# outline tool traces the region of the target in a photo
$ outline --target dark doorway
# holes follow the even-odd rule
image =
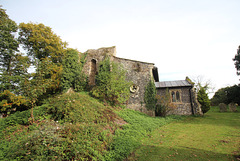
[[[91,60],[90,68],[89,83],[90,87],[91,86],[95,85],[95,81],[96,69],[97,69],[96,64],[96,60],[94,59]]]

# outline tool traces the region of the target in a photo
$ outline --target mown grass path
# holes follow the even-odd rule
[[[142,146],[133,153],[127,160],[151,161],[174,160],[178,161],[185,160],[200,160],[204,161],[211,160],[209,161],[232,160],[239,160],[240,150],[240,113],[229,113],[231,112],[223,113],[219,113],[217,109],[213,109],[207,113],[206,113],[204,117],[188,117],[181,121],[171,123],[156,130],[153,135],[147,138],[142,141]]]

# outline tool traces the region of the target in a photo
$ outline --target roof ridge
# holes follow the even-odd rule
[[[172,80],[170,81],[158,81],[161,82],[169,82],[182,81],[187,81],[185,80]]]
[[[176,87],[190,87],[193,85],[188,82],[189,81],[183,80],[176,80],[174,81],[169,81],[155,82],[156,89],[157,88],[161,88]]]

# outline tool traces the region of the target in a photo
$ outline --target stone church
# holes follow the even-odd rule
[[[155,85],[157,90],[157,94],[161,95],[165,94],[166,89],[169,89],[171,99],[171,103],[177,107],[169,114],[188,115],[201,114],[201,109],[199,103],[197,102],[196,95],[193,89],[193,85],[187,80],[162,82],[159,82],[158,69],[153,63],[150,63],[133,60],[116,57],[116,47],[114,46],[112,47],[96,49],[91,49],[86,51],[86,62],[83,68],[84,73],[88,76],[88,82],[90,86],[95,86],[95,76],[99,68],[99,63],[104,60],[106,56],[110,57],[110,60],[118,63],[122,64],[123,68],[127,71],[126,76],[127,80],[133,82],[133,84],[129,89],[131,94],[129,100],[127,104],[127,108],[143,112],[154,117],[156,112],[152,111],[148,111],[145,107],[144,100],[144,96],[145,88],[150,79],[153,78],[155,82]]]

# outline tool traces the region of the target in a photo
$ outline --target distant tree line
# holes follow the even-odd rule
[[[217,105],[221,103],[229,104],[230,103],[238,103],[236,104],[240,105],[240,86],[238,85],[233,85],[235,86],[231,86],[223,88],[220,89],[216,92],[211,100],[211,104],[213,105]]]
[[[225,87],[220,89],[216,92],[211,100],[211,104],[213,105],[217,105],[221,103],[229,104],[230,103],[238,103],[236,104],[240,105],[240,84],[237,85],[236,85]],[[237,75],[240,75],[240,45],[237,50],[237,52],[233,59],[235,67],[237,71]]]
[[[211,100],[211,104],[213,105],[217,105],[221,103],[229,104],[230,103],[238,103],[236,104],[240,105],[240,84],[236,85],[235,85],[222,88],[217,91]],[[237,71],[237,75],[240,75],[240,45],[237,50],[237,52],[233,59],[235,67]]]

